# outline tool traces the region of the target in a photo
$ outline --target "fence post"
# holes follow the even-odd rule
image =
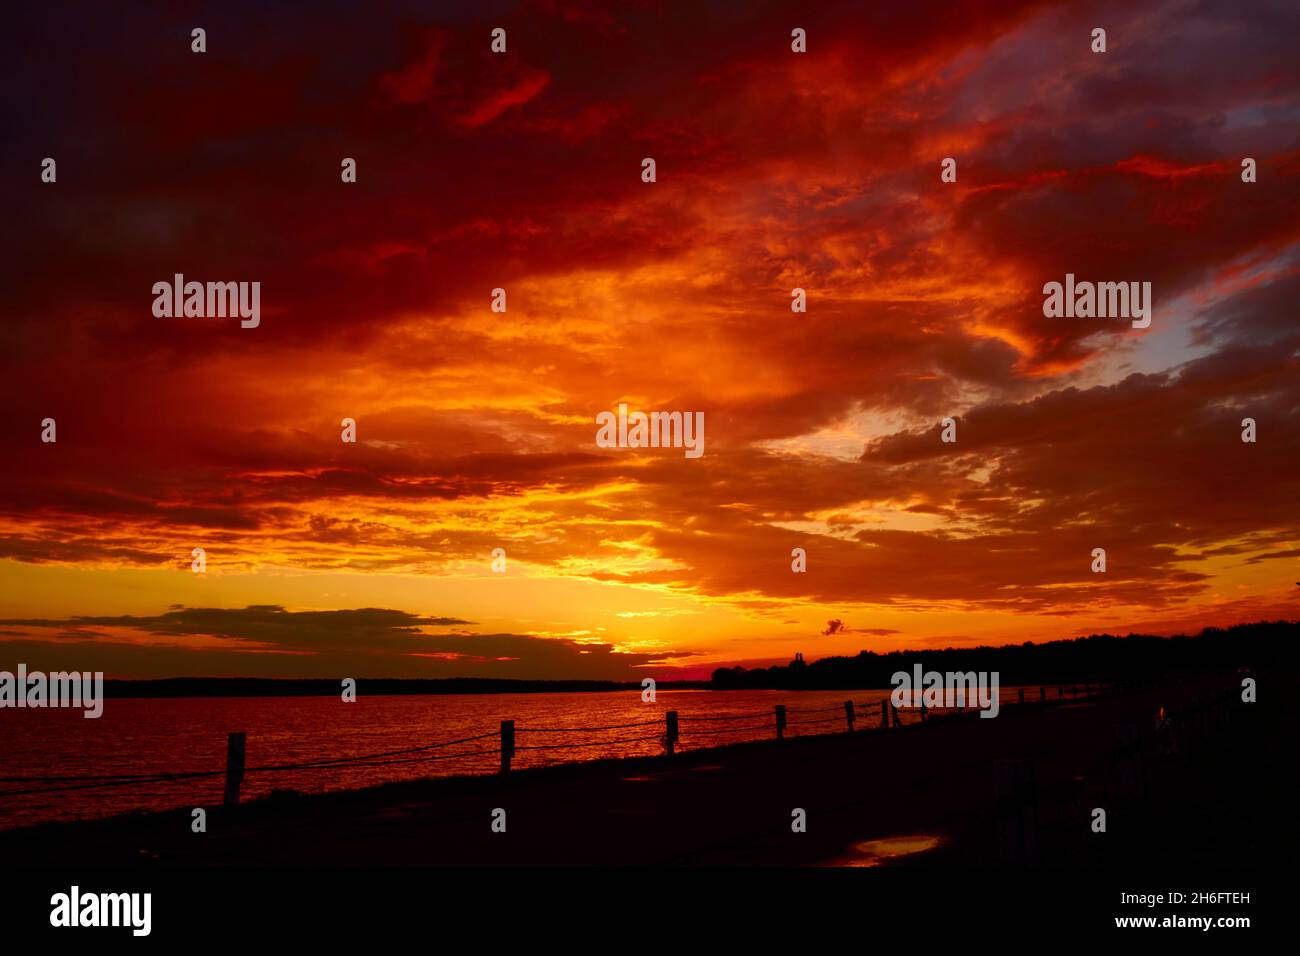
[[[1025,704],[1025,693],[1023,688],[1018,688],[1018,704]]]
[[[786,727],[786,705],[776,705],[775,709],[776,723],[776,734],[778,740],[784,739],[784,734]]]
[[[901,728],[901,725],[899,717],[899,713],[897,708],[891,701],[890,706],[893,716],[893,721],[895,729]]]
[[[844,707],[847,725],[847,732],[852,733],[854,729],[855,720],[854,703],[850,700],[845,700]]]
[[[675,747],[679,738],[678,711],[668,711],[666,714],[666,727],[665,748],[667,755],[673,755],[675,752]]]
[[[886,700],[881,700],[881,729],[887,730],[889,727],[889,719],[888,712],[889,702]]]
[[[923,695],[920,702],[920,719],[923,724],[926,720],[927,712],[925,701]]]
[[[228,742],[224,804],[229,805],[237,805],[239,801],[240,789],[245,770],[246,734],[242,732],[230,732],[228,736]]]
[[[510,771],[512,758],[515,752],[515,722],[511,720],[502,720],[500,726],[500,774],[506,774]]]

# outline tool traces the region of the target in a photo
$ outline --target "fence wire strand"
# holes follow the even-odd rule
[[[419,746],[348,757],[249,767],[244,769],[244,774],[326,769],[355,766],[364,768],[471,758],[501,753],[500,747],[441,754],[428,752],[497,737],[498,730]],[[0,776],[0,784],[59,784],[0,792],[0,797],[47,794],[220,777],[229,771],[221,770],[127,774]],[[739,714],[681,715],[679,721],[687,726],[679,731],[679,738],[699,737],[773,730],[774,725],[772,710]],[[574,743],[516,745],[515,751],[583,749],[653,741],[666,743],[666,732],[642,736]],[[591,733],[645,727],[662,724],[661,717],[654,720],[591,727],[519,728],[515,732],[532,734]],[[885,701],[853,702],[856,717],[865,725],[871,721],[870,711]],[[846,719],[842,714],[830,717],[787,721],[788,726],[829,724]],[[766,717],[762,722],[697,730],[691,728],[692,724],[752,720]],[[786,714],[817,714],[843,710],[842,703],[823,708],[787,709]],[[894,721],[898,720],[896,709],[889,708],[895,714]]]

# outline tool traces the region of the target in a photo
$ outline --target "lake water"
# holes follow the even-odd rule
[[[680,723],[679,752],[775,736],[775,705],[788,706],[787,737],[845,731],[844,699],[855,701],[858,729],[880,726],[880,701],[888,699],[888,689],[791,693],[787,691],[660,691],[654,703],[642,703],[639,690],[608,693],[366,696],[346,705],[336,697],[108,699],[100,719],[85,719],[79,710],[7,709],[0,713],[0,778],[131,775],[225,770],[228,732],[246,732],[247,750],[242,799],[255,799],[279,788],[311,792],[364,787],[403,779],[497,772],[500,720],[513,718],[517,729],[514,768],[623,756],[662,754],[666,711],[677,710]],[[50,820],[97,817],[141,809],[152,810],[221,803],[225,776],[83,789],[84,781],[0,780],[0,829]],[[391,754],[372,763],[290,770],[257,770],[262,767],[356,758],[381,753]],[[390,752],[483,735],[482,739],[426,751],[398,754]],[[1016,688],[1002,687],[1001,703],[1016,701]],[[916,711],[901,711],[904,724],[920,719]],[[1026,700],[1038,700],[1038,688],[1027,688]],[[609,731],[585,729],[629,724]],[[18,793],[59,787],[59,792]]]

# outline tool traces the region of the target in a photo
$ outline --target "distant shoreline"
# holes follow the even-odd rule
[[[341,679],[223,678],[164,678],[160,679],[109,679],[104,682],[105,697],[116,699],[337,696],[341,693]],[[641,692],[641,682],[570,680],[508,680],[488,678],[372,679],[357,678],[358,696],[402,696],[425,695],[565,693],[630,691]],[[710,681],[661,681],[656,682],[656,690],[708,690]]]
[[[885,689],[893,686],[890,675],[918,664],[939,671],[999,673],[1002,686],[1066,686],[1085,683],[1142,684],[1164,679],[1167,675],[1264,666],[1295,668],[1300,621],[1278,620],[1204,629],[1198,634],[1167,637],[1147,634],[1095,635],[1047,643],[877,652],[864,650],[853,656],[829,656],[806,663],[800,653],[792,663],[749,670],[742,666],[720,667],[706,680],[655,680],[655,690],[762,690],[805,691]],[[154,679],[108,679],[104,684],[106,698],[136,698],[338,696],[344,675],[337,678],[182,677]],[[357,693],[375,696],[486,694],[641,692],[641,679],[624,681],[475,678],[361,678],[357,678]]]

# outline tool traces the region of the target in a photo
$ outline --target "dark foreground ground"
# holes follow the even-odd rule
[[[189,810],[0,832],[0,858],[18,866],[371,865],[572,865],[576,864],[797,865],[841,864],[984,865],[1001,862],[1059,865],[1170,863],[1251,865],[1288,862],[1294,849],[1290,816],[1296,806],[1294,681],[1260,679],[1261,703],[1243,704],[1236,674],[1110,694],[1091,701],[1006,706],[995,720],[963,715],[919,726],[741,745],[662,758],[613,761],[519,772],[507,777],[405,782],[352,793],[276,797],[231,809],[209,808],[207,834],[191,833]],[[1106,833],[1092,833],[1093,808],[1106,809]],[[791,832],[793,809],[806,810],[807,831]],[[493,809],[506,810],[506,833],[491,831]],[[1160,707],[1172,717],[1172,725],[1157,733]]]

